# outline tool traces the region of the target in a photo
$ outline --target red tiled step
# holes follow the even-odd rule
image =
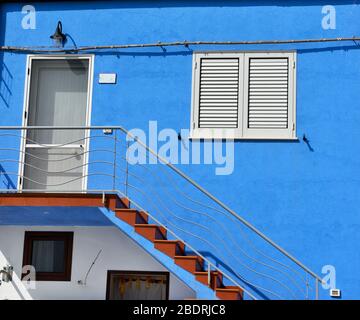
[[[201,271],[203,267],[203,260],[198,256],[175,256],[174,259],[176,264],[183,268],[184,269],[192,273],[194,273],[197,271]]]
[[[152,242],[157,239],[163,240],[166,239],[166,231],[163,227],[151,224],[135,224],[135,231]]]
[[[243,292],[240,288],[233,286],[224,286],[226,287],[216,289],[216,293],[217,297],[223,300],[242,300],[243,296]]]
[[[154,247],[158,250],[173,258],[176,256],[184,255],[184,243],[178,240],[155,240],[154,243]]]
[[[140,212],[134,209],[116,209],[115,212],[116,217],[120,219],[133,226],[136,224],[147,224],[148,220],[148,215],[144,212]]]
[[[120,199],[122,203],[125,208],[130,208],[130,201],[129,199],[125,197],[121,197]]]
[[[222,278],[223,278],[221,273],[217,271],[211,271],[210,274],[210,286],[213,290],[222,286]],[[197,271],[196,273],[195,271],[195,276],[196,280],[202,283],[207,286],[208,286],[208,272],[206,271]]]

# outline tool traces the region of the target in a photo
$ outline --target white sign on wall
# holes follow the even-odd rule
[[[116,73],[100,73],[99,76],[99,83],[102,84],[115,84],[116,82]]]

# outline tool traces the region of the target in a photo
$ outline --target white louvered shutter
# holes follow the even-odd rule
[[[210,52],[208,53],[194,53],[193,93],[191,125],[191,138],[210,139],[226,138],[235,139],[295,139],[295,52],[254,52],[250,53],[238,52],[226,52],[216,53]]]
[[[269,128],[280,129],[287,128],[288,124],[288,58],[265,59],[261,58],[250,58],[249,65],[249,88],[248,107],[249,111],[248,122],[248,128]]]
[[[245,100],[244,135],[248,138],[262,138],[264,139],[293,138],[295,133],[295,125],[294,118],[295,114],[294,105],[295,98],[294,87],[294,73],[295,61],[292,53],[269,53],[265,54],[247,54],[245,57],[245,62],[247,73],[247,82]]]
[[[224,58],[220,59],[214,58],[202,58],[200,68],[200,84],[199,93],[200,97],[199,106],[199,128],[238,128],[238,108],[239,72],[239,58]]]
[[[239,138],[240,129],[242,125],[241,114],[239,107],[242,103],[242,96],[238,93],[242,85],[243,61],[243,55],[230,53],[226,54],[209,53],[196,56],[196,62],[194,94],[195,98],[193,112],[193,127],[192,136],[202,138]]]

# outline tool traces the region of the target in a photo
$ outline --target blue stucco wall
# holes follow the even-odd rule
[[[294,142],[252,141],[238,141],[235,145],[235,172],[228,176],[216,176],[213,165],[198,165],[182,166],[183,170],[320,275],[322,266],[330,264],[336,267],[336,285],[340,288],[345,299],[359,299],[360,283],[357,272],[360,268],[360,257],[358,246],[360,239],[360,193],[359,148],[356,143],[360,136],[358,97],[360,86],[360,52],[356,43],[334,43],[274,46],[179,47],[169,48],[164,52],[159,48],[96,52],[91,124],[96,125],[123,125],[127,128],[142,128],[147,130],[149,120],[157,120],[159,128],[172,128],[177,131],[189,127],[191,104],[192,50],[297,50],[297,135],[300,139],[304,134],[309,138],[312,150],[301,140]],[[57,21],[62,20],[64,32],[70,35],[77,46],[185,40],[243,40],[342,37],[359,35],[360,6],[352,1],[333,1],[337,16],[336,30],[323,30],[321,25],[323,1],[261,1],[204,2],[200,1],[135,2],[36,3],[36,30],[23,30],[21,26],[21,4],[3,4],[0,25],[0,43],[17,46],[48,46]],[[0,108],[0,125],[21,125],[23,107],[26,54],[0,52],[1,83]],[[117,85],[99,85],[97,79],[99,72],[117,72]],[[225,228],[234,232],[236,242],[242,243],[235,225],[226,222]],[[203,252],[212,251],[206,243],[191,239]],[[321,298],[330,298],[327,290],[321,290]],[[8,139],[5,143],[9,145],[16,144],[17,140]],[[73,46],[70,40],[66,46]]]

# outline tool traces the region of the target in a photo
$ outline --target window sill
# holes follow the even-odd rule
[[[274,137],[267,138],[247,137],[246,139],[245,137],[239,138],[232,138],[210,137],[206,138],[196,137],[190,137],[192,136],[188,137],[188,140],[193,141],[204,141],[225,140],[232,140],[236,142],[298,142],[299,138],[298,137],[290,138],[272,138]]]

